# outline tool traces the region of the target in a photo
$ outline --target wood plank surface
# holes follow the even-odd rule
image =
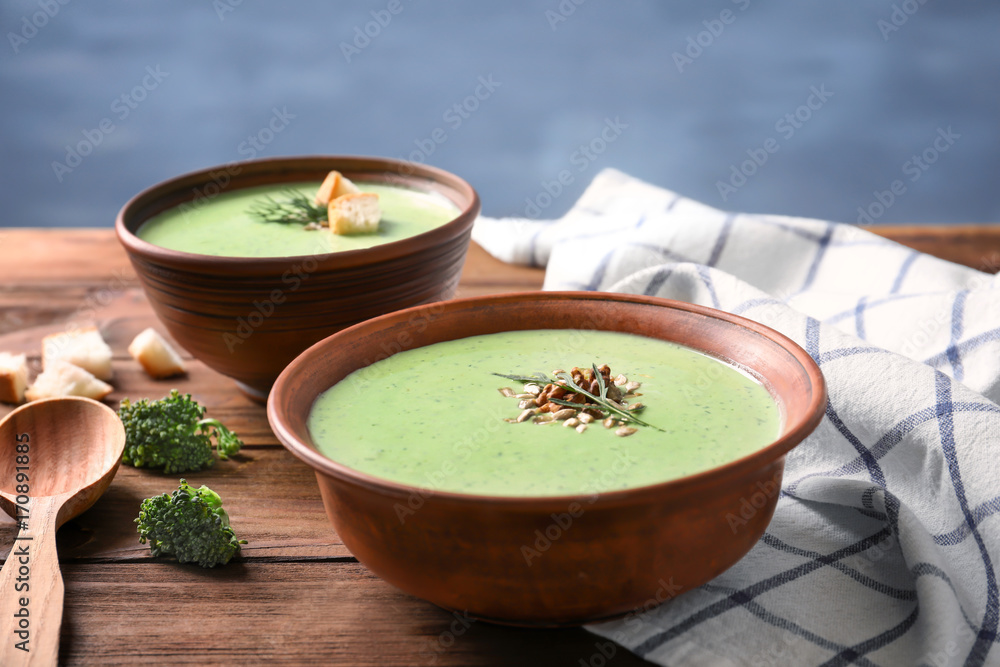
[[[986,272],[993,273],[1000,271],[1000,225],[975,225],[933,226],[923,225],[889,226],[867,226],[868,230],[924,253]]]
[[[70,564],[63,567],[67,591],[60,662],[64,664],[115,665],[157,664],[296,665],[338,665],[367,666],[402,665],[535,665],[579,667],[581,659],[586,666],[602,647],[615,652],[606,665],[642,665],[649,664],[583,629],[535,630],[508,628],[475,621],[459,612],[448,612],[403,593],[375,577],[357,562],[299,562],[265,563],[247,560],[208,572],[196,566],[157,563],[139,564]]]
[[[493,665],[647,664],[618,646],[610,660],[600,661],[602,640],[582,630],[524,630],[467,621],[403,593],[373,576],[353,558],[331,527],[321,504],[313,471],[283,450],[269,429],[263,407],[240,395],[231,381],[192,359],[188,376],[165,381],[151,381],[126,354],[127,344],[139,330],[157,323],[112,230],[5,230],[0,231],[0,350],[26,351],[37,368],[40,337],[73,323],[96,322],[114,351],[115,390],[106,402],[115,407],[122,397],[163,396],[173,387],[194,394],[210,413],[241,434],[248,446],[237,456],[206,470],[185,475],[193,484],[208,484],[222,495],[237,533],[249,541],[240,557],[224,568],[208,570],[155,558],[138,542],[133,520],[143,498],[175,488],[178,477],[123,466],[109,489],[93,508],[66,524],[58,533],[59,555],[67,585],[60,662],[67,665],[196,664]],[[882,227],[869,229],[929,253],[995,273],[1000,266],[1000,226]],[[457,296],[540,289],[544,273],[541,269],[508,266],[472,244]],[[0,553],[5,559],[15,534],[13,521],[0,513]],[[13,408],[0,405],[0,417]]]

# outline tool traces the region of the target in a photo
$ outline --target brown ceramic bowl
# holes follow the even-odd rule
[[[814,429],[824,414],[826,395],[822,373],[809,355],[789,339],[761,324],[705,307],[650,297],[590,292],[535,292],[449,301],[390,314],[352,327],[318,343],[297,358],[279,377],[268,400],[268,418],[276,435],[290,452],[314,468],[327,513],[345,546],[374,573],[403,590],[441,606],[494,622],[543,626],[580,624],[620,616],[692,589],[721,574],[751,549],[769,524],[779,494],[785,455]],[[540,328],[573,329],[589,328],[633,333],[683,344],[736,364],[760,378],[778,403],[782,417],[781,437],[751,455],[698,474],[658,484],[588,496],[538,497],[490,497],[423,490],[367,475],[330,460],[316,451],[307,428],[307,418],[316,396],[352,372],[401,347],[411,348],[473,335]],[[554,535],[544,553],[528,564],[521,548],[548,531]],[[561,516],[579,514],[565,530],[552,530]],[[417,506],[416,512],[399,514],[399,508]]]
[[[266,159],[236,163],[190,173],[158,184],[134,196],[117,215],[116,231],[159,319],[178,343],[208,366],[237,380],[242,390],[262,401],[274,380],[289,361],[312,344],[345,327],[394,310],[450,298],[457,287],[474,220],[480,209],[478,195],[466,181],[440,169],[382,158],[319,156]],[[443,194],[461,210],[453,221],[417,236],[367,249],[293,257],[259,258],[220,257],[169,250],[143,241],[135,235],[142,223],[166,209],[182,205],[200,206],[224,191],[285,182],[320,181],[334,168],[355,181],[383,182]]]

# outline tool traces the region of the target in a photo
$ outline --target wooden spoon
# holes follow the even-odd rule
[[[0,507],[22,525],[0,574],[0,665],[56,665],[62,616],[64,589],[56,551],[56,530],[67,521],[91,507],[108,487],[121,461],[125,440],[124,429],[114,410],[91,399],[68,397],[41,400],[19,407],[0,422]]]

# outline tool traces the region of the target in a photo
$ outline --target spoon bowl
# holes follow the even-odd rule
[[[56,664],[63,603],[63,584],[57,557],[55,534],[59,527],[92,506],[108,487],[120,464],[125,443],[124,428],[115,411],[100,402],[78,397],[63,397],[33,402],[16,409],[0,422],[0,507],[20,524],[18,534],[0,574],[0,618],[4,624],[14,622],[11,631],[1,633],[9,639],[0,644],[0,665],[37,664]]]

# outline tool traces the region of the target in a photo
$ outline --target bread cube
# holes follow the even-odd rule
[[[374,193],[359,193],[340,196],[331,201],[328,207],[328,218],[330,229],[337,234],[348,234],[371,233],[378,231],[381,214],[378,195]]]
[[[112,379],[112,352],[96,327],[90,326],[47,336],[42,339],[42,363],[44,369],[48,369],[50,363],[57,360],[66,362],[82,368],[101,380]]]
[[[186,369],[183,360],[179,354],[161,334],[152,328],[147,328],[137,335],[130,344],[128,348],[129,354],[138,361],[148,375],[156,379],[164,378],[185,373]]]

